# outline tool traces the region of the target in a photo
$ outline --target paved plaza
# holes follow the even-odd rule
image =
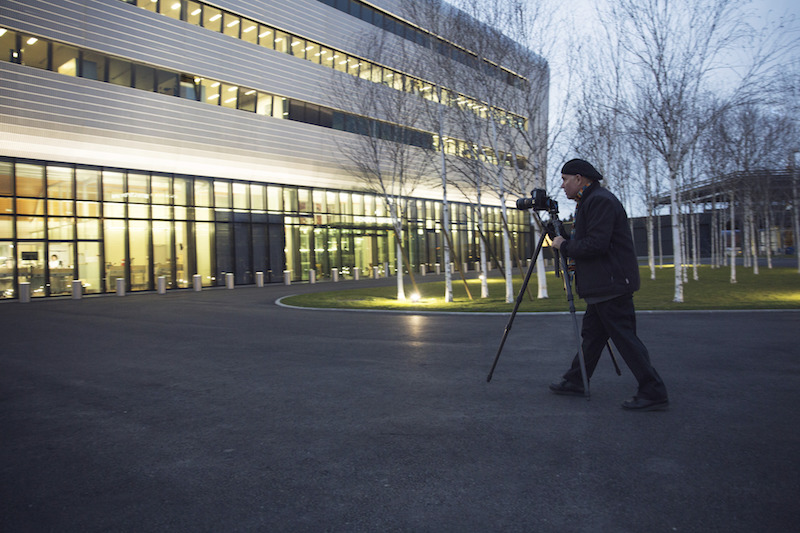
[[[799,311],[639,313],[639,331],[670,391],[672,404],[666,412],[624,412],[619,404],[635,393],[635,381],[625,366],[620,378],[604,356],[592,382],[592,400],[552,395],[546,387],[561,376],[575,351],[569,314],[518,315],[491,383],[485,381],[509,315],[439,315],[303,310],[281,307],[274,302],[285,294],[333,289],[331,283],[141,294],[0,304],[0,532],[224,532],[247,531],[284,532],[738,532],[795,530],[800,520]]]

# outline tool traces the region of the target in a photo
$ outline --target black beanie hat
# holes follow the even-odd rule
[[[584,160],[580,159],[573,159],[564,164],[561,171],[562,174],[573,175],[579,175],[587,177],[593,180],[602,180],[603,177],[591,164]]]

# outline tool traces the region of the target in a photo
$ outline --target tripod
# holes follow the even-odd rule
[[[545,238],[549,232],[566,237],[562,223],[558,218],[558,208],[556,202],[550,202],[549,212],[551,221],[546,229],[534,210],[533,212],[536,216],[539,226],[543,230],[532,257],[513,310],[506,327],[499,347],[486,381],[490,382],[519,307],[521,303]],[[577,345],[579,361],[585,395],[588,401],[590,397],[589,384],[580,334],[571,286],[571,282],[566,257],[555,250],[557,264],[556,269],[556,275],[558,275],[560,261],[560,269],[563,274],[569,309],[572,318],[575,340]],[[609,345],[607,346],[617,373],[621,373]]]

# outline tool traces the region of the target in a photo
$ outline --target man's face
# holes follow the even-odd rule
[[[565,192],[568,199],[576,199],[578,193],[584,185],[584,179],[579,175],[562,174],[562,183],[561,187]]]

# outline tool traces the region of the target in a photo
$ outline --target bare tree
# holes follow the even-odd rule
[[[349,74],[333,71],[333,94],[338,95],[337,107],[350,111],[343,114],[339,128],[354,135],[342,143],[340,135],[336,137],[338,148],[350,163],[367,190],[375,193],[382,199],[391,218],[396,245],[397,299],[405,300],[403,277],[404,265],[414,286],[413,268],[408,259],[404,245],[404,231],[408,216],[406,199],[431,175],[429,151],[433,150],[431,134],[419,129],[420,101],[405,92],[374,82],[371,73],[363,73],[357,65],[348,69]],[[362,48],[370,51],[370,59],[379,62],[389,52],[383,31],[364,36]],[[399,52],[396,44],[391,54],[404,54],[401,43]],[[356,101],[347,96],[353,94],[361,95]]]
[[[690,152],[703,132],[716,117],[704,103],[704,94],[714,89],[723,105],[714,108],[719,111],[750,101],[758,95],[757,82],[762,74],[774,65],[779,53],[770,39],[752,42],[753,30],[745,24],[741,0],[617,0],[604,15],[604,22],[612,26],[625,56],[627,87],[646,101],[644,111],[654,119],[642,133],[665,164],[669,178],[675,272],[674,302],[683,302],[682,246],[678,189],[680,174],[686,165]],[[739,50],[748,44],[753,50],[752,58],[744,69],[739,69],[725,92],[720,86],[714,86],[715,76],[727,52]],[[642,108],[624,105],[627,99],[621,101],[621,110],[635,121],[641,118]]]

